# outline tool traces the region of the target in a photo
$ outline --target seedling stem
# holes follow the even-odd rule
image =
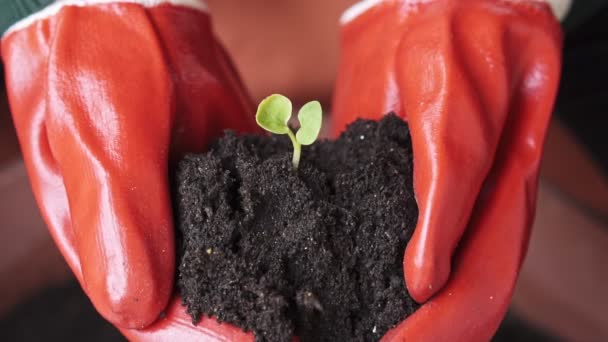
[[[287,133],[293,145],[294,150],[292,162],[294,169],[298,169],[301,155],[301,144],[297,141],[296,137],[291,130],[290,128]]]

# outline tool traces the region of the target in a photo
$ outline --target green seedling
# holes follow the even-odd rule
[[[292,102],[286,97],[279,94],[273,94],[266,98],[259,104],[256,115],[256,122],[264,129],[272,133],[279,134],[287,134],[291,140],[294,148],[293,157],[293,165],[296,170],[298,168],[301,154],[301,145],[311,145],[317,138],[319,134],[322,122],[322,109],[319,101],[312,101],[307,103],[299,110],[298,119],[300,123],[300,127],[295,135],[289,127],[288,124],[292,114]]]

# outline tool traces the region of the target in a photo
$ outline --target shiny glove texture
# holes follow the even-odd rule
[[[168,180],[169,165],[186,152],[198,152],[225,128],[255,132],[251,105],[225,53],[214,39],[204,7],[197,0],[108,2],[100,1],[63,1],[14,26],[1,40],[10,102],[32,185],[45,219],[59,247],[97,309],[131,340],[164,341],[251,341],[253,337],[232,326],[205,317],[194,327],[177,297],[171,300],[174,272],[174,240]],[[405,282],[414,298],[426,304],[385,336],[387,341],[482,341],[491,338],[506,309],[526,247],[534,210],[538,166],[559,77],[561,32],[547,5],[528,1],[468,0],[386,1],[356,7],[345,15],[342,30],[342,56],[334,101],[333,120],[335,134],[357,117],[376,118],[392,110],[409,121],[414,147],[415,189],[420,211],[419,225],[404,257]]]
[[[345,13],[342,24],[341,51],[342,55],[334,100],[333,128],[336,134],[348,123],[359,117],[376,119],[392,110],[408,121],[412,137],[414,160],[414,187],[420,213],[417,227],[404,255],[404,270],[406,285],[413,298],[426,304],[386,336],[389,341],[482,341],[490,339],[505,313],[526,250],[535,208],[538,171],[544,139],[556,95],[561,61],[561,29],[547,4],[536,1],[460,0],[386,1],[363,2]]]
[[[257,130],[251,104],[223,49],[217,42],[211,31],[209,18],[202,3],[190,0],[178,5],[161,1],[119,2],[97,1],[67,1],[59,2],[14,25],[2,38],[2,53],[6,71],[6,83],[14,121],[33,189],[44,218],[56,242],[77,278],[99,312],[112,323],[122,328],[142,328],[156,321],[172,297],[175,261],[173,221],[169,185],[169,165],[187,152],[199,152],[226,127],[240,132]]]

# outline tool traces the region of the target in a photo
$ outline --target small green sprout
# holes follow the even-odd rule
[[[322,123],[322,109],[319,101],[312,101],[307,103],[299,110],[298,119],[300,123],[300,127],[295,136],[288,125],[292,112],[292,102],[286,97],[279,94],[273,94],[266,98],[259,104],[256,115],[256,121],[259,126],[272,133],[279,134],[287,134],[291,140],[294,148],[293,159],[293,165],[296,170],[298,168],[301,154],[301,145],[310,145],[317,139]]]

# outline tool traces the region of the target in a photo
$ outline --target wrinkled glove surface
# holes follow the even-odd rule
[[[414,161],[414,187],[420,213],[417,227],[404,255],[404,273],[408,291],[418,301],[427,303],[387,335],[385,340],[432,341],[482,341],[490,339],[505,313],[526,250],[535,208],[538,171],[546,129],[550,118],[558,84],[561,59],[561,30],[547,5],[539,1],[450,0],[404,1],[381,1],[370,8],[353,8],[343,18],[341,44],[342,54],[334,101],[333,127],[336,133],[357,117],[376,118],[392,110],[408,120],[412,137]]]
[[[168,171],[170,164],[186,152],[199,152],[225,128],[255,132],[251,106],[226,54],[215,40],[202,5],[195,0],[186,5],[155,4],[148,7],[133,3],[89,3],[85,6],[53,5],[57,10],[16,25],[1,40],[10,103],[32,185],[47,224],[66,259],[99,312],[132,340],[252,340],[251,335],[206,317],[195,328],[176,297],[171,300],[174,268],[174,247]],[[408,119],[414,144],[415,188],[420,211],[419,225],[403,259],[407,286],[415,299],[429,302],[385,336],[385,340],[438,341],[480,341],[490,339],[506,310],[525,250],[534,211],[538,165],[559,77],[561,38],[559,26],[546,6],[537,2],[486,0],[386,1],[376,4],[342,24],[342,57],[334,101],[333,125],[336,133],[357,117],[376,118],[391,110]]]
[[[169,183],[169,165],[187,152],[201,152],[207,143],[228,127],[241,132],[257,130],[252,107],[229,60],[211,32],[209,17],[201,3],[189,0],[189,7],[161,3],[150,7],[130,2],[107,3],[91,1],[76,6],[69,2],[58,3],[15,25],[3,36],[2,49],[9,99],[24,158],[37,201],[53,237],[77,278],[99,312],[112,323],[124,329],[145,327],[156,321],[172,297],[175,260],[173,223]]]

